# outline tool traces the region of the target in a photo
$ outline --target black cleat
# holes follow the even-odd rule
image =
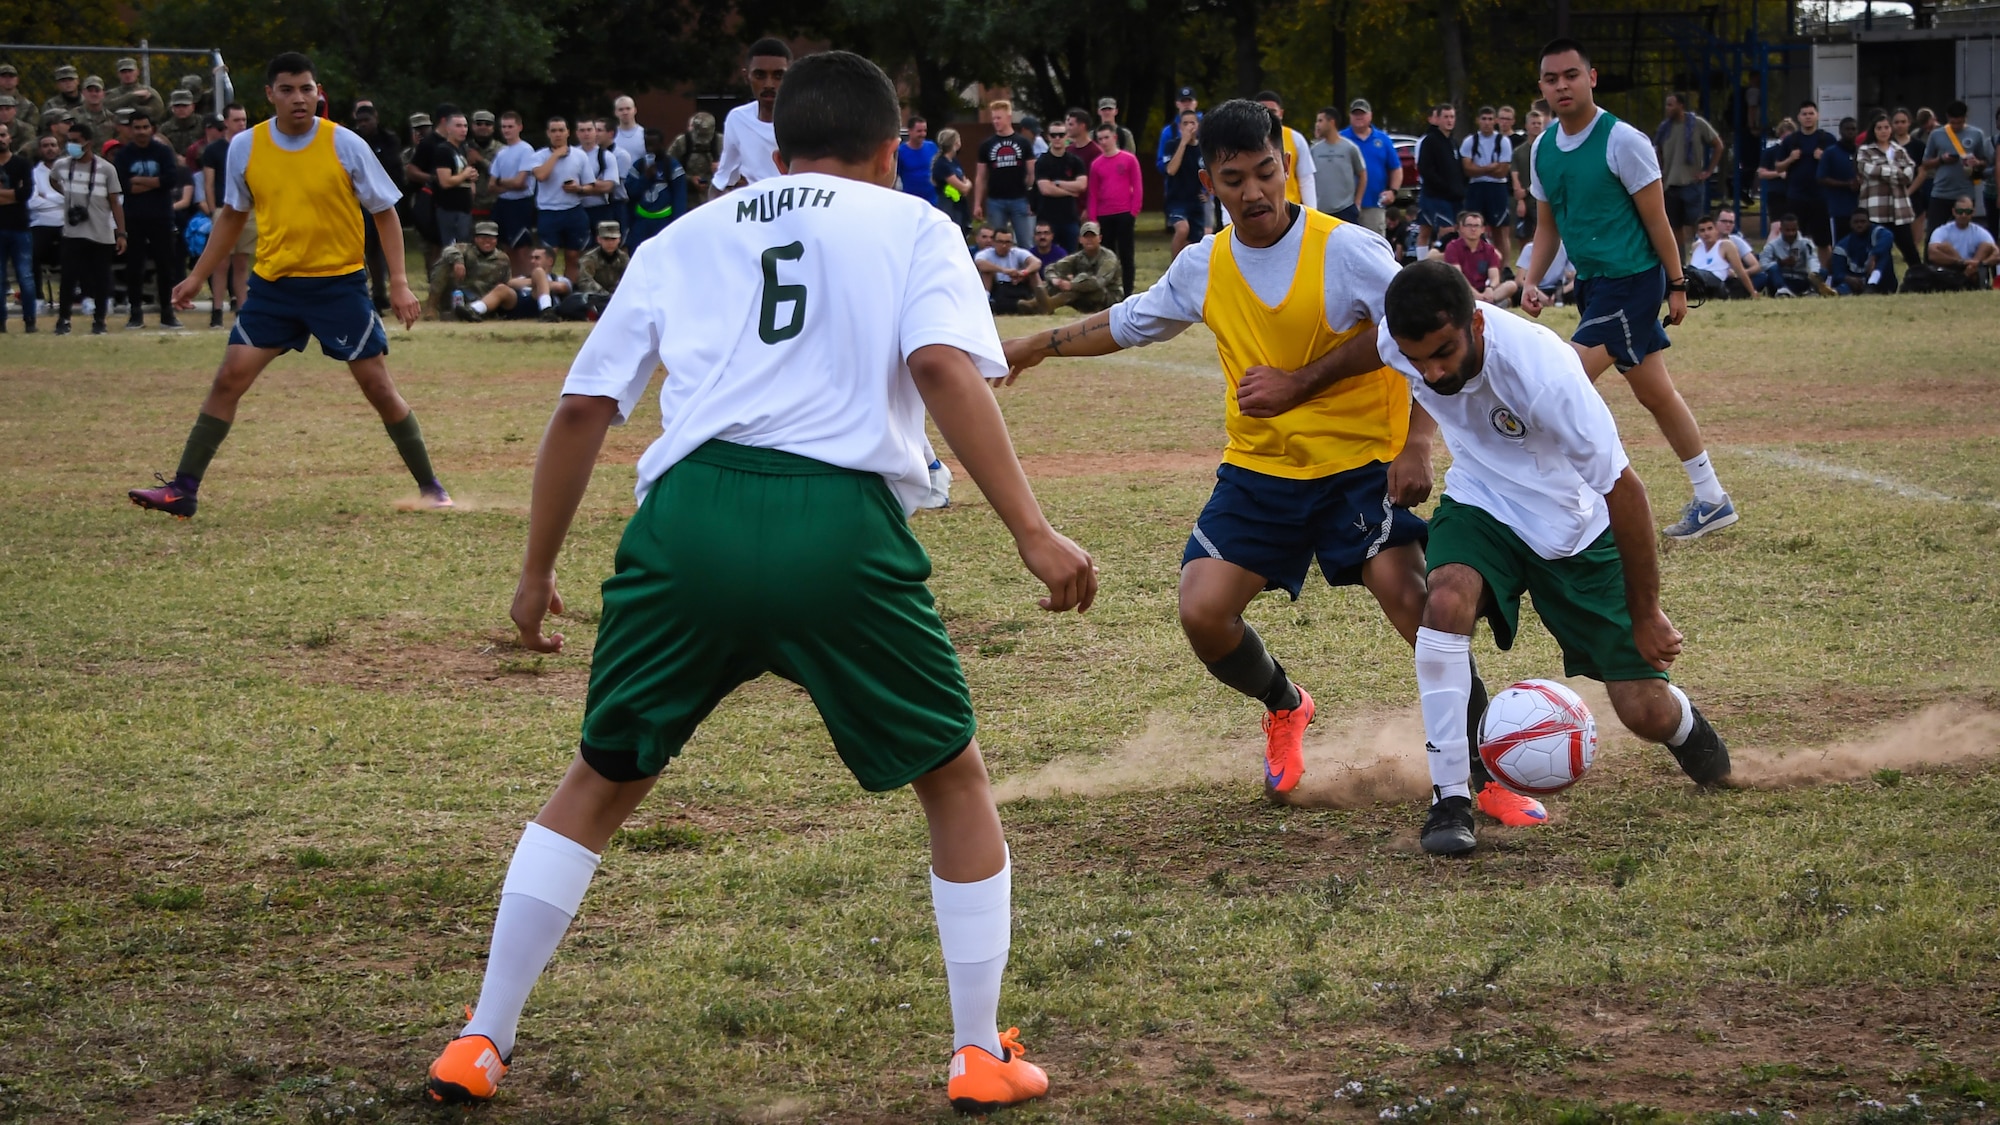
[[[1693,728],[1681,747],[1668,747],[1685,774],[1699,786],[1708,787],[1722,785],[1731,774],[1731,765],[1726,744],[1697,708],[1692,708]]]
[[[1474,850],[1476,843],[1472,802],[1468,797],[1453,796],[1436,800],[1431,807],[1420,838],[1421,847],[1426,853],[1443,856],[1464,855]]]

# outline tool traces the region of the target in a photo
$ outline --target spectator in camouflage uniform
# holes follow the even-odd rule
[[[116,66],[120,85],[106,94],[105,106],[114,112],[120,109],[131,109],[145,112],[154,122],[163,121],[167,115],[166,104],[157,90],[140,82],[140,73],[137,61],[130,57],[118,59]]]
[[[40,108],[42,116],[46,119],[49,114],[59,112],[65,115],[65,120],[70,119],[81,106],[83,101],[78,88],[78,70],[73,66],[66,65],[55,68],[53,75],[58,93],[46,100]],[[41,124],[46,129],[50,123],[45,119]]]
[[[470,132],[463,146],[467,161],[479,169],[480,177],[474,183],[472,213],[475,221],[492,218],[493,205],[499,190],[492,173],[492,161],[503,146],[496,132],[496,116],[489,110],[476,110],[471,116]]]
[[[203,139],[204,127],[200,116],[194,112],[194,93],[180,88],[169,96],[170,114],[159,126],[158,131],[160,138],[173,149],[177,157],[185,161],[190,148]]]
[[[0,126],[6,127],[12,134],[31,140],[37,132],[19,118],[20,101],[12,95],[0,93]]]
[[[454,244],[443,251],[431,278],[431,290],[439,316],[455,313],[463,320],[479,321],[489,310],[510,308],[516,296],[508,286],[512,266],[507,254],[498,248],[498,225],[489,221],[474,223],[471,242]]]
[[[712,175],[721,151],[721,141],[716,131],[715,120],[711,114],[700,112],[690,118],[687,131],[675,137],[668,152],[682,167],[686,176],[687,197],[686,206],[692,208],[706,201],[710,195]]]
[[[70,113],[72,123],[86,126],[90,131],[93,152],[101,151],[104,142],[116,135],[116,121],[114,113],[105,106],[104,80],[95,75],[89,75],[82,81],[82,104]]]
[[[616,289],[629,263],[630,255],[621,246],[620,226],[614,221],[599,222],[596,228],[596,246],[583,255],[576,280],[577,292],[586,295],[598,295],[607,299]]]
[[[20,123],[14,130],[18,138],[32,139],[39,131],[41,115],[39,108],[18,89],[18,69],[12,64],[0,64],[0,96],[13,97],[16,107],[15,122]]]
[[[1037,302],[1044,314],[1058,307],[1073,306],[1078,312],[1097,312],[1108,308],[1123,299],[1121,264],[1115,253],[1102,248],[1101,228],[1097,222],[1085,222],[1079,229],[1080,252],[1069,255],[1046,269],[1045,287],[1037,291]]]

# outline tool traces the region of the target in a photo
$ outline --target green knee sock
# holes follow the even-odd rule
[[[198,484],[233,424],[205,413],[200,413],[188,437],[177,471],[177,477],[185,482]]]
[[[385,424],[385,428],[420,488],[436,485],[437,481],[417,419],[412,411],[399,421]]]

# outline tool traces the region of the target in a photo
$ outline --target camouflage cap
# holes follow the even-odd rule
[[[192,90],[180,89],[174,91],[169,97],[169,105],[192,105],[196,102]]]
[[[67,110],[57,109],[45,112],[42,119],[42,124],[45,129],[54,125],[68,123],[71,119],[71,115]]]
[[[13,77],[18,77],[18,70],[12,63],[0,63],[0,76]]]
[[[203,85],[202,77],[196,73],[183,76],[178,85],[183,89],[191,91],[199,91]]]
[[[490,110],[475,110],[471,115],[470,119],[471,123],[476,124],[482,123],[489,124],[495,123],[495,116]]]
[[[53,73],[54,80],[76,79],[79,75],[76,67],[68,65],[56,67]]]
[[[18,105],[17,99],[11,95],[0,94],[0,107],[13,107]]]
[[[1086,235],[1101,236],[1101,228],[1097,222],[1093,221],[1089,221],[1082,224],[1079,228],[1079,235]]]
[[[132,70],[137,71],[139,67],[136,59],[129,57],[124,57],[117,60],[114,68],[119,71]]]
[[[619,224],[615,221],[606,220],[597,224],[595,230],[595,236],[599,238],[615,238],[622,237],[622,231]]]
[[[432,127],[432,121],[428,113],[412,113],[408,119],[409,128]]]
[[[82,88],[86,89],[95,88],[102,90],[105,86],[103,79],[96,75],[90,75],[85,77],[82,83]]]
[[[482,236],[499,237],[499,229],[497,223],[490,221],[483,221],[474,223],[472,232],[475,237]]]

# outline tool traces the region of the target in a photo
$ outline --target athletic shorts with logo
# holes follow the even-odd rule
[[[1637,366],[1646,356],[1672,346],[1660,321],[1661,307],[1666,298],[1666,278],[1664,268],[1657,266],[1637,274],[1616,278],[1596,277],[1576,281],[1576,303],[1580,310],[1580,322],[1571,340],[1582,347],[1604,346],[1621,372]]]
[[[1162,207],[1169,227],[1178,222],[1186,222],[1188,226],[1188,239],[1190,243],[1198,241],[1206,234],[1206,204],[1199,200],[1167,200]]]
[[[579,754],[610,780],[632,780],[660,773],[713,708],[737,686],[770,671],[805,688],[823,718],[837,753],[868,791],[895,790],[950,761],[973,740],[975,721],[963,672],[926,586],[931,562],[907,525],[902,508],[880,476],[843,469],[788,453],[709,441],[672,467],[651,489],[622,536],[613,576],[603,584],[603,613],[592,665]]]
[[[1218,468],[1216,485],[1184,549],[1182,567],[1199,558],[1215,558],[1265,577],[1268,589],[1282,589],[1296,601],[1314,559],[1331,586],[1359,585],[1364,564],[1381,552],[1408,543],[1424,544],[1427,533],[1425,521],[1406,509],[1395,507],[1389,495],[1387,463],[1374,462],[1331,476],[1309,480],[1281,478],[1225,463]]]
[[[1669,678],[1646,661],[1635,645],[1625,590],[1622,562],[1609,529],[1579,554],[1558,560],[1544,559],[1507,526],[1479,507],[1459,503],[1446,494],[1431,517],[1427,559],[1430,571],[1455,563],[1471,567],[1482,576],[1492,602],[1485,615],[1500,651],[1511,649],[1518,631],[1521,596],[1529,595],[1542,622],[1563,650],[1565,675],[1612,681]]]
[[[303,351],[310,339],[317,339],[325,356],[350,363],[388,353],[387,334],[370,297],[366,270],[330,277],[291,277],[268,281],[253,270],[248,279],[246,301],[231,331],[229,343],[285,351]]]

